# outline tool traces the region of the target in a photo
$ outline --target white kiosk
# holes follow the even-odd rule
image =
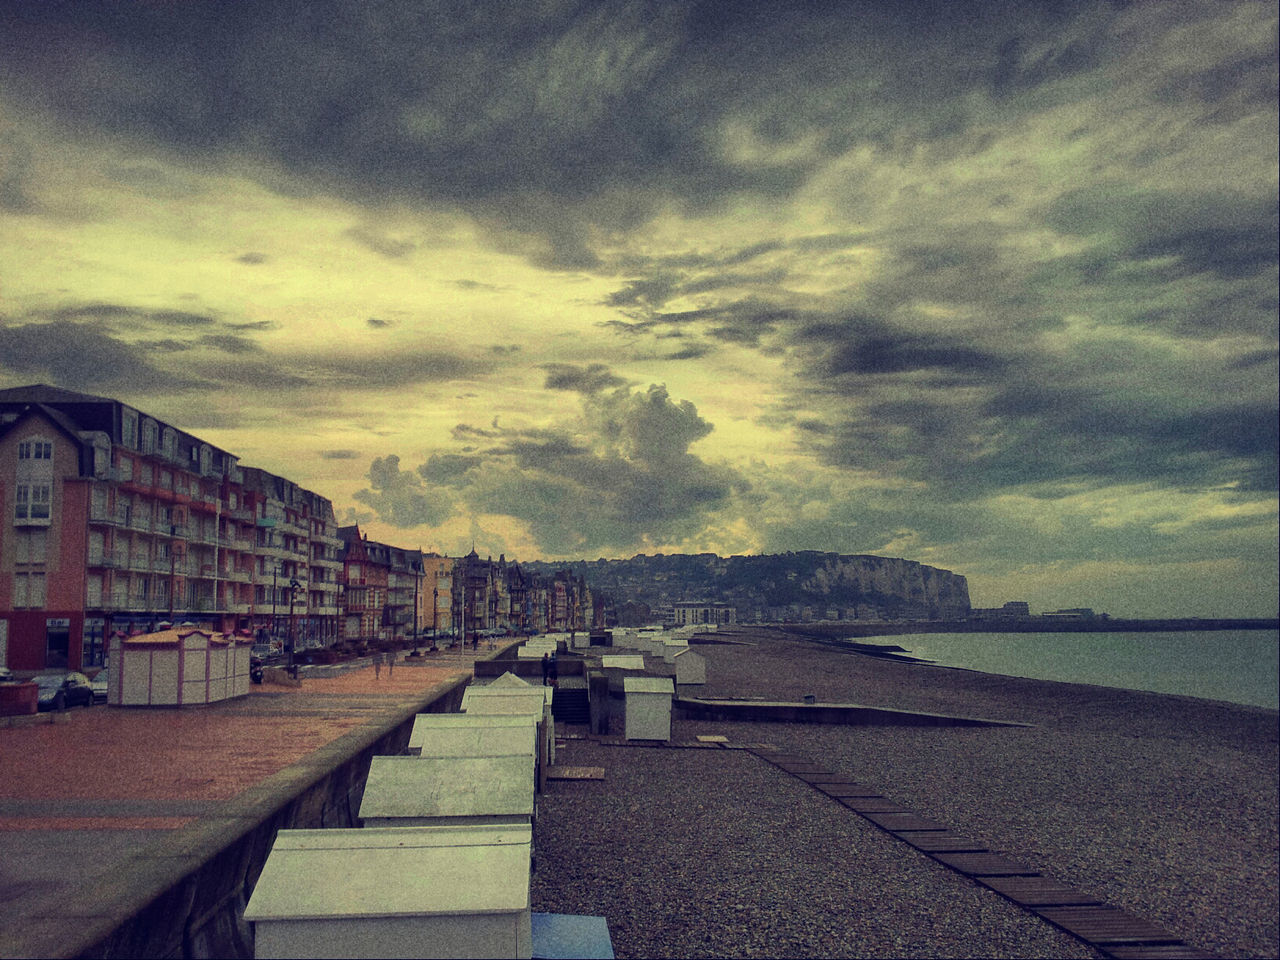
[[[673,681],[669,678],[644,676],[640,677],[625,677],[623,681],[625,702],[625,737],[629,740],[652,740],[669,741],[671,728],[671,704],[674,693]]]
[[[531,958],[532,948],[530,898],[531,828],[478,826],[389,829],[280,830],[243,915],[255,925],[255,957],[260,958],[436,957],[441,958]]]
[[[408,744],[407,755],[422,757],[458,757],[537,756],[537,720],[530,716],[490,716],[470,714],[420,714],[415,719]]]
[[[551,710],[554,688],[547,686],[536,686],[523,691],[513,687],[478,687],[473,685],[467,687],[463,694],[462,709],[467,715],[502,716],[531,716],[541,725],[541,734],[549,764],[553,764],[555,757],[555,730]]]
[[[676,669],[675,681],[677,685],[700,685],[706,683],[706,673],[705,658],[687,648],[676,653],[673,658]]]
[[[530,825],[534,814],[534,756],[526,755],[494,757],[442,757],[376,756],[372,758],[359,813],[365,827],[440,826],[453,825]]]

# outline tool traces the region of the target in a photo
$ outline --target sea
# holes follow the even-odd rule
[[[1278,709],[1280,701],[1280,630],[1222,630],[1210,631],[1079,633],[934,633],[858,638],[858,642],[902,646],[910,655],[944,665],[1006,675],[1058,681],[1075,682],[1184,695]]]

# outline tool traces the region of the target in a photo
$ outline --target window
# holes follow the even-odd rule
[[[123,444],[136,450],[138,446],[138,416],[136,412],[128,411],[124,411],[122,415],[121,433]]]
[[[118,459],[118,479],[123,482],[130,482],[133,478],[133,461],[131,457],[121,455]]]
[[[50,520],[51,486],[47,484],[18,484],[15,489],[15,521],[27,523],[47,524]]]
[[[16,573],[14,577],[14,591],[13,604],[15,608],[43,608],[45,604],[45,575],[41,573]]]
[[[23,460],[52,460],[52,442],[38,438],[32,440],[20,442],[18,446],[18,459]]]
[[[16,554],[16,563],[21,564],[42,564],[46,562],[48,546],[48,530],[43,528],[37,528],[17,531],[15,536]]]

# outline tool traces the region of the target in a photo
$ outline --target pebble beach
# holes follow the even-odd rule
[[[1280,956],[1277,811],[1278,711],[1186,697],[1010,677],[864,656],[764,630],[739,629],[723,636],[737,643],[697,645],[707,662],[707,685],[680,693],[706,697],[852,703],[1023,722],[1027,727],[864,726],[673,721],[673,743],[715,733],[739,742],[765,742],[824,764],[918,813],[1166,930],[1200,950],[1223,957]],[[606,916],[617,957],[1094,957],[1097,950],[913,849],[802,782],[744,750],[659,748],[569,739],[557,763],[603,767],[603,781],[554,781],[540,800],[533,910]]]

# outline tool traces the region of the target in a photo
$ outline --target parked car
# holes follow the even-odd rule
[[[55,673],[38,674],[34,679],[38,686],[37,700],[39,711],[58,710],[77,705],[92,706],[94,698],[91,681],[85,674],[74,671]]]
[[[108,668],[104,668],[94,676],[91,682],[94,702],[99,702],[106,703],[108,696],[109,673]]]

